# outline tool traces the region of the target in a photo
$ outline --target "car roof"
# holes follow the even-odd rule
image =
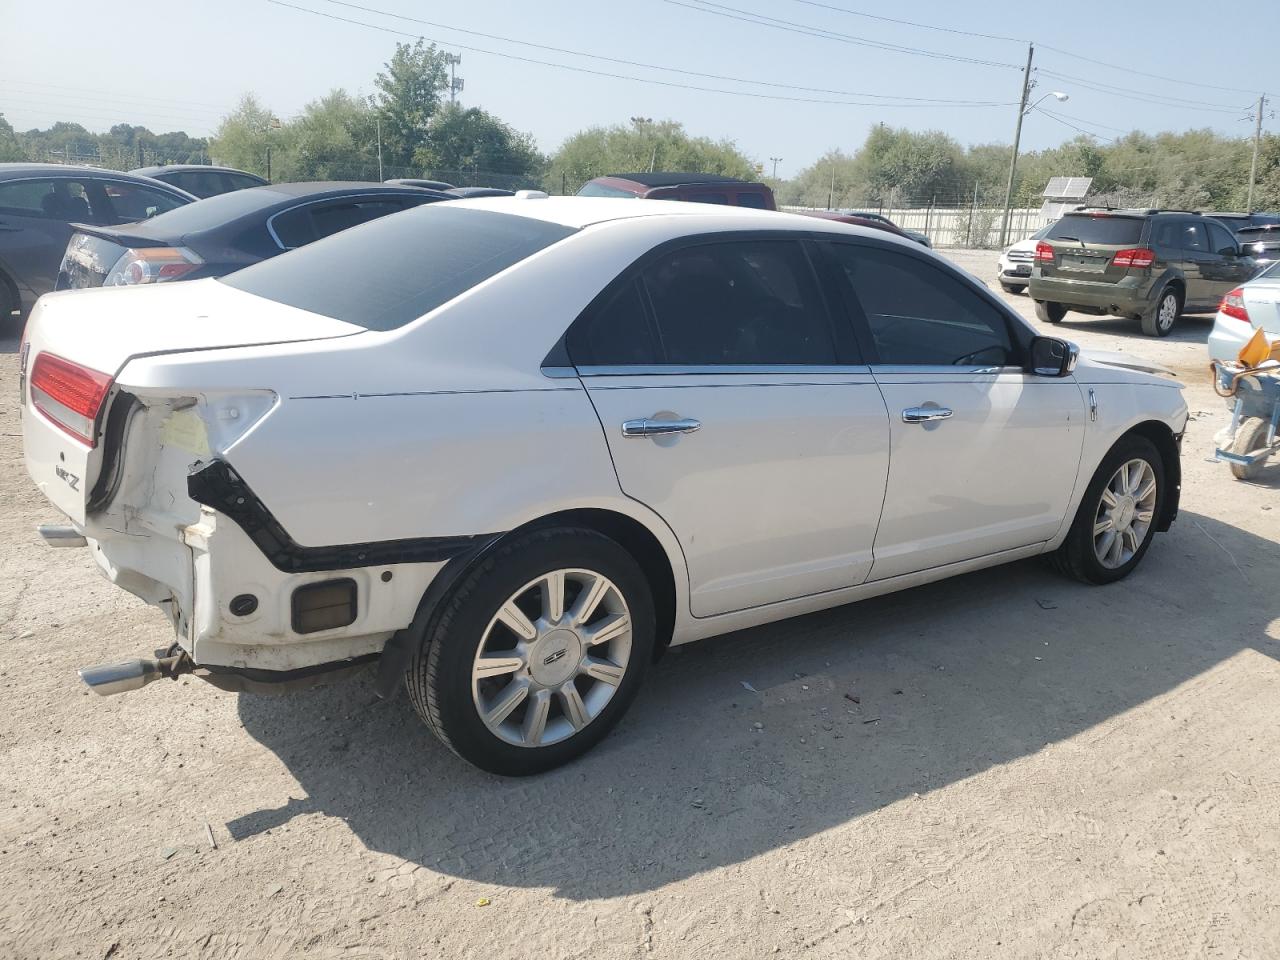
[[[538,195],[533,197],[503,197],[456,199],[449,206],[490,211],[542,220],[577,229],[608,222],[665,217],[690,221],[690,230],[789,230],[860,234],[910,243],[889,231],[843,223],[837,221],[757,208],[678,201],[600,197]]]
[[[239,174],[266,181],[258,175],[235,168],[225,166],[198,164],[167,164],[139,168],[129,171],[135,175],[153,177],[160,173],[179,172],[207,172]]]
[[[0,179],[14,179],[32,177],[78,177],[91,176],[100,178],[106,177],[152,184],[158,184],[168,190],[176,190],[173,186],[140,174],[84,165],[18,162],[14,163],[0,163]]]
[[[648,173],[626,173],[608,174],[610,178],[630,181],[649,187],[659,187],[703,183],[752,183],[743,179],[714,174],[683,172],[652,172]]]

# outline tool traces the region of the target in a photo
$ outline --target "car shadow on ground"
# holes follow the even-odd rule
[[[591,899],[639,893],[806,838],[885,806],[1035,753],[1161,695],[1233,655],[1252,649],[1280,660],[1280,643],[1265,636],[1268,624],[1280,616],[1280,600],[1271,588],[1280,572],[1273,544],[1236,527],[1184,511],[1172,533],[1158,538],[1140,570],[1123,583],[1099,589],[1064,580],[1036,561],[1017,564],[675,649],[654,668],[629,716],[598,748],[574,764],[537,778],[501,779],[472,769],[436,743],[404,698],[378,702],[368,679],[288,697],[240,696],[239,709],[245,730],[283,760],[306,793],[282,807],[246,812],[226,825],[242,841],[306,812],[342,818],[366,846],[452,875],[486,883],[549,887],[568,899]],[[1255,587],[1247,602],[1222,603],[1242,578]]]
[[[1131,318],[1108,316],[1096,316],[1072,312],[1068,312],[1063,320],[1057,324],[1043,326],[1059,331],[1061,336],[1070,339],[1069,333],[1074,330],[1087,330],[1093,333],[1149,340],[1154,339],[1142,332],[1140,321]],[[1167,342],[1182,342],[1206,344],[1213,327],[1215,313],[1200,315],[1184,315],[1178,318],[1172,330],[1163,340]],[[1207,352],[1204,358],[1206,369],[1208,365]]]

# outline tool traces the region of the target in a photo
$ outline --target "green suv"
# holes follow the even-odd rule
[[[1037,245],[1028,291],[1036,306],[1037,317],[1048,323],[1060,323],[1068,311],[1138,318],[1145,335],[1167,336],[1181,313],[1214,312],[1223,295],[1251,277],[1257,264],[1243,252],[1229,229],[1215,219],[1186,211],[1084,208],[1064,215]]]

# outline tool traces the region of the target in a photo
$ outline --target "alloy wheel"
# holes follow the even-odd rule
[[[1149,535],[1155,514],[1158,486],[1154,471],[1145,459],[1132,459],[1120,466],[1102,491],[1095,518],[1093,533],[1095,555],[1102,566],[1112,569],[1122,567],[1133,558]]]
[[[1158,311],[1157,322],[1160,329],[1166,331],[1171,329],[1177,317],[1178,311],[1178,302],[1176,294],[1170,293],[1162,297]]]
[[[546,746],[569,738],[596,719],[614,696],[626,673],[632,646],[632,622],[625,598],[615,584],[600,573],[584,569],[558,569],[527,583],[508,598],[491,619],[480,642],[472,665],[472,693],[476,710],[490,732],[509,744],[527,747]]]

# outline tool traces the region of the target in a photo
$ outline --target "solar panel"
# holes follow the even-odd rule
[[[1043,197],[1064,200],[1080,200],[1085,198],[1092,183],[1092,177],[1071,177],[1059,176],[1051,178],[1043,193]]]

